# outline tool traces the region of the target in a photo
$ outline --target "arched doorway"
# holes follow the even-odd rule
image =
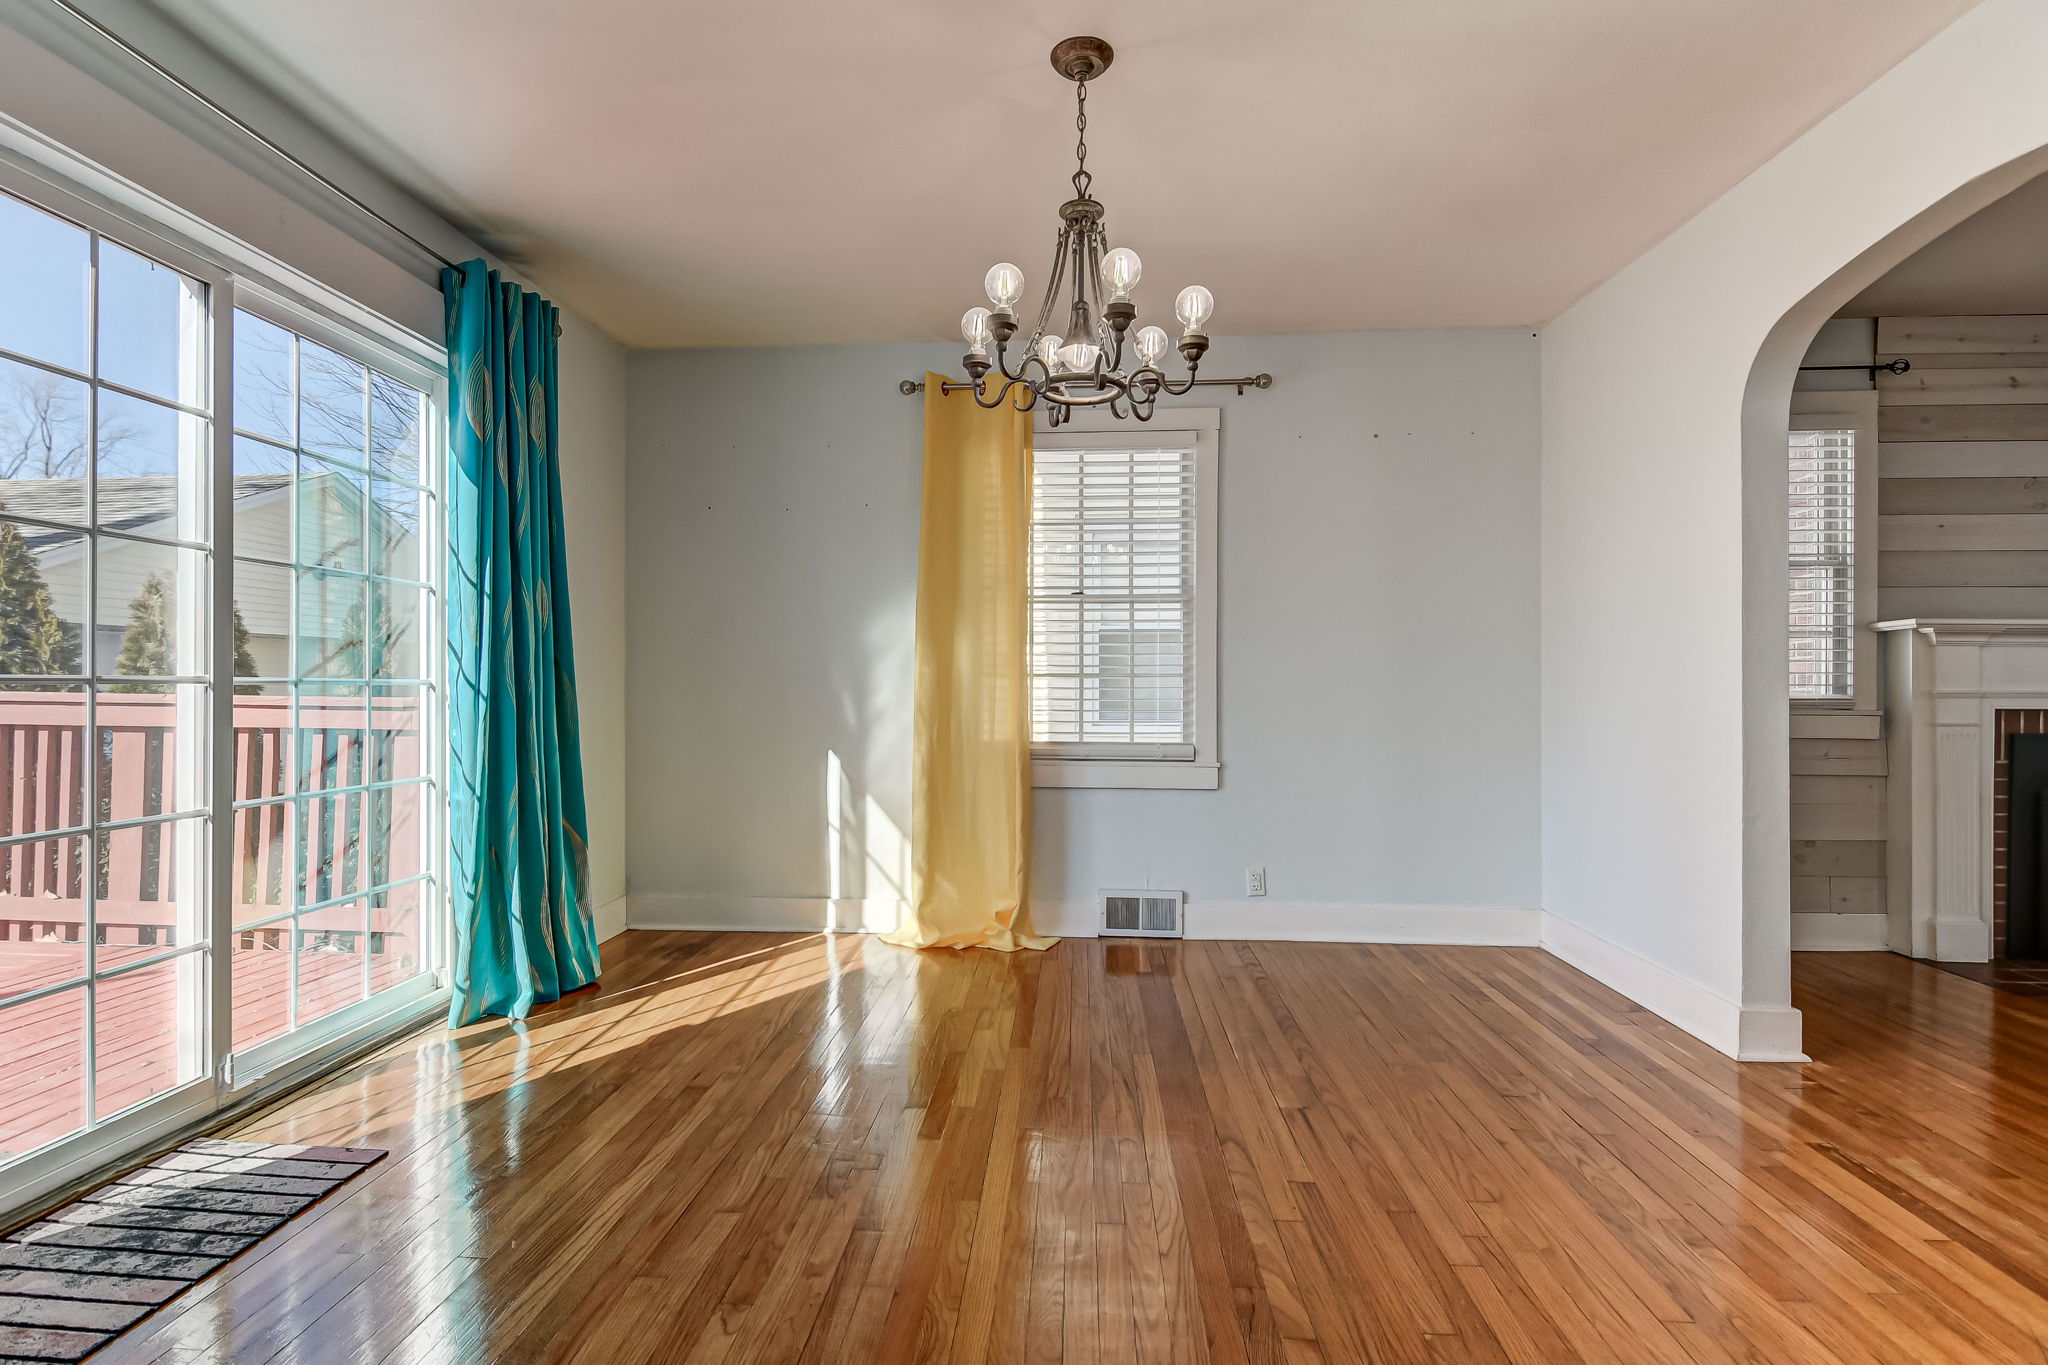
[[[2018,0],[1987,0],[1544,330],[1544,902],[1554,951],[1727,1052],[1753,1061],[1800,1058],[1800,1020],[1790,1005],[1784,433],[1794,371],[1818,325],[1858,289],[1936,235],[2048,167],[2048,103],[2039,99],[2039,73],[2048,63],[2048,9]]]

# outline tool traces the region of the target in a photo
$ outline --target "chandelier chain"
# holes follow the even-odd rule
[[[1077,105],[1077,139],[1076,152],[1078,166],[1072,180],[1079,198],[1089,198],[1089,189],[1092,184],[1092,176],[1086,168],[1087,146],[1086,142],[1087,116],[1086,112],[1087,80],[1076,81]]]

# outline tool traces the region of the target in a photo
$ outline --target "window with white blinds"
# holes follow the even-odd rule
[[[1790,554],[1790,657],[1791,697],[1802,700],[1850,700],[1854,695],[1855,670],[1857,431],[1846,428],[1795,429],[1789,434]]]
[[[1198,719],[1199,441],[1193,432],[1151,432],[1138,430],[1042,435],[1035,441],[1030,566],[1030,683],[1033,752],[1044,757],[1184,760],[1196,757]]]

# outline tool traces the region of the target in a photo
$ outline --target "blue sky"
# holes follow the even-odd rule
[[[86,231],[0,193],[0,348],[79,370],[87,369],[90,340],[90,236]],[[180,301],[186,283],[176,272],[105,240],[101,247],[100,373],[105,378],[164,397],[177,398]]]

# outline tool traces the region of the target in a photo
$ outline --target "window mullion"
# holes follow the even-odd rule
[[[233,919],[237,886],[234,795],[236,734],[235,649],[233,623],[236,619],[234,415],[235,411],[234,337],[235,283],[231,281],[212,291],[209,335],[212,347],[211,514],[212,551],[210,557],[209,604],[212,627],[208,654],[213,682],[210,691],[208,852],[211,874],[207,913],[210,932],[213,987],[208,1008],[207,1065],[213,1076],[224,1079],[235,1042],[233,1035],[234,959]]]

